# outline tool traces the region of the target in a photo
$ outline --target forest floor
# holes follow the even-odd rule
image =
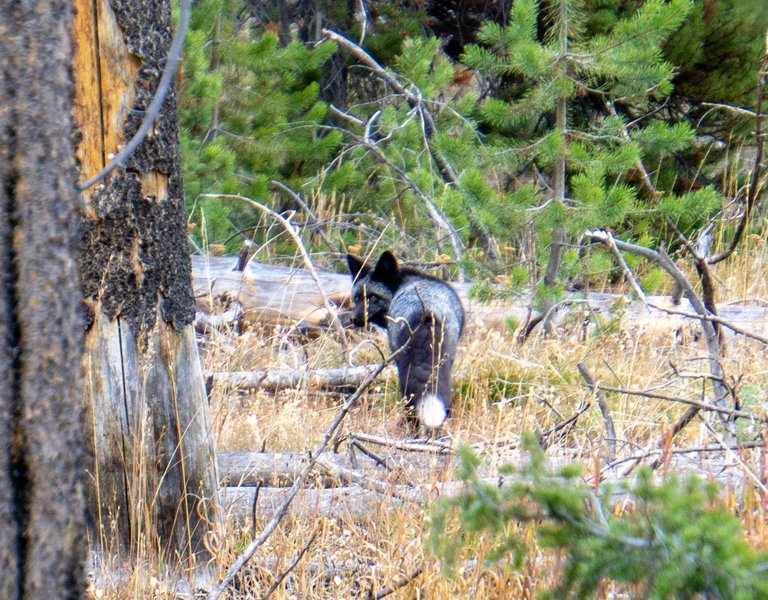
[[[720,501],[741,516],[747,540],[757,548],[768,548],[766,464],[763,449],[729,448],[721,416],[702,411],[668,443],[662,441],[689,406],[668,398],[707,402],[708,353],[697,324],[630,319],[622,310],[598,317],[573,310],[559,323],[553,336],[534,335],[521,344],[511,334],[470,318],[462,338],[454,371],[452,413],[437,441],[452,448],[469,444],[482,459],[482,473],[494,476],[501,464],[526,460],[520,441],[525,430],[545,435],[547,457],[557,466],[574,460],[582,464],[585,481],[631,480],[638,465],[660,460],[659,479],[673,473],[693,473],[720,483]],[[540,548],[528,529],[520,530],[529,547],[519,570],[509,561],[483,563],[488,544],[481,539],[467,551],[455,574],[448,579],[426,545],[434,499],[451,491],[457,464],[449,454],[414,452],[381,445],[366,446],[384,462],[413,463],[413,470],[382,471],[375,479],[391,488],[373,491],[365,483],[324,490],[316,477],[247,565],[225,597],[271,598],[532,598],[554,585],[562,557]],[[211,416],[218,452],[310,453],[315,449],[351,391],[310,389],[304,386],[272,392],[215,385],[210,391]],[[336,332],[310,337],[291,336],[289,328],[266,326],[241,332],[212,332],[201,341],[201,358],[205,373],[272,369],[313,370],[340,366],[345,346]],[[404,426],[395,372],[390,369],[368,388],[343,421],[330,452],[348,454],[357,434],[402,442],[411,438]],[[768,390],[766,347],[760,342],[729,334],[722,363],[727,386],[733,390],[743,411],[764,415]],[[254,487],[244,510],[238,489],[227,488],[225,494],[226,528],[211,537],[211,578],[218,580],[275,513],[262,507],[263,498],[250,510]],[[751,235],[753,248],[719,268],[720,300],[758,307],[768,305],[768,278],[764,277],[765,241]],[[382,331],[346,330],[346,350],[353,350],[354,364],[379,363],[388,353]],[[603,412],[578,370],[583,362],[599,384],[619,389],[651,392],[659,397],[606,391],[604,397],[615,427],[615,457]],[[152,577],[133,585],[130,597],[174,597]],[[737,440],[757,439],[763,425],[747,418],[736,421]],[[633,590],[604,584],[597,598],[630,598]],[[417,483],[424,492],[418,500],[397,491]],[[319,493],[336,494],[333,511]],[[99,598],[110,592],[91,589],[91,595]]]
[[[721,419],[715,413],[700,413],[667,445],[661,441],[688,406],[660,398],[622,393],[605,394],[615,428],[615,457],[611,466],[605,420],[576,366],[583,361],[599,383],[615,388],[651,391],[664,396],[703,401],[702,376],[708,369],[706,349],[695,321],[682,328],[629,320],[619,313],[600,321],[572,313],[549,339],[536,335],[519,345],[508,331],[489,330],[480,322],[470,320],[462,338],[454,371],[454,407],[439,441],[454,447],[469,445],[482,457],[484,473],[494,474],[500,464],[525,460],[520,442],[522,431],[549,432],[583,410],[571,424],[548,437],[547,456],[558,464],[572,460],[582,463],[587,481],[598,481],[610,472],[612,477],[631,478],[637,465],[661,458],[660,478],[675,472],[692,472],[721,484],[720,499],[743,518],[745,535],[756,547],[767,547],[765,469],[762,450],[728,449]],[[420,468],[407,477],[434,490],[427,502],[406,502],[382,492],[363,508],[349,499],[350,510],[327,515],[316,504],[290,513],[240,576],[238,588],[249,597],[262,597],[278,575],[308,546],[298,563],[271,595],[276,598],[339,598],[372,597],[392,590],[391,598],[530,598],[553,585],[559,558],[538,548],[533,538],[521,569],[515,570],[508,561],[482,565],[483,541],[466,554],[466,563],[450,579],[443,576],[440,563],[425,546],[432,500],[455,478],[455,463],[438,454],[426,461],[413,455]],[[297,389],[244,393],[217,385],[210,394],[218,451],[312,452],[350,392]],[[339,366],[343,351],[337,335],[331,333],[308,339],[293,338],[277,327],[208,341],[204,354],[204,371],[236,371],[268,368],[317,369]],[[394,371],[368,389],[343,422],[336,450],[346,453],[356,433],[397,440],[407,440]],[[723,365],[726,380],[738,396],[741,410],[763,413],[768,387],[766,349],[760,342],[729,335]],[[741,271],[731,265],[720,274],[723,298],[758,306],[765,304],[765,278],[749,278],[759,267],[744,264]],[[225,569],[272,515],[236,516],[232,508],[229,535],[222,537],[215,555]],[[347,332],[357,364],[379,362],[387,353],[385,336],[376,330]],[[739,440],[756,438],[761,425],[744,419],[736,421]],[[619,598],[630,592],[605,584],[600,597]],[[396,450],[371,447],[376,453],[394,459]],[[320,502],[310,494],[294,502]]]

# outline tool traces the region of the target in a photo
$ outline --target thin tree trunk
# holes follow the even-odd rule
[[[84,568],[86,556],[84,486],[85,482],[79,358],[83,347],[83,326],[77,270],[77,197],[74,186],[71,108],[71,2],[55,0],[0,2],[0,267],[0,447],[0,599],[72,599],[84,597]]]
[[[89,506],[99,527],[96,536],[103,549],[111,549],[117,540],[132,560],[145,558],[184,559],[202,551],[207,522],[201,518],[215,503],[217,484],[204,387],[193,331],[194,306],[179,153],[175,90],[172,86],[151,133],[121,169],[83,194],[85,203],[81,245],[81,269],[86,300],[87,326],[84,370],[87,374],[85,400],[88,413],[88,433],[96,457],[91,469],[96,486],[89,486]],[[82,181],[98,171],[138,129],[162,73],[171,42],[172,26],[170,1],[147,3],[136,0],[76,0],[75,120],[80,133],[78,156]]]
[[[543,320],[542,326],[546,334],[550,334],[553,328],[550,312],[556,303],[556,286],[566,242],[566,231],[561,225],[557,225],[553,228],[550,248],[550,254],[543,283],[545,290],[545,294],[541,312]],[[553,176],[554,202],[562,206],[565,201],[566,173],[567,121],[567,99],[561,96],[556,103],[556,129],[562,136],[562,145],[555,160]],[[558,58],[560,71],[564,72],[567,68],[566,57],[568,50],[568,22],[567,3],[561,1],[558,18],[560,55]]]

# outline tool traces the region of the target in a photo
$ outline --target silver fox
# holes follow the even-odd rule
[[[407,347],[396,359],[401,394],[407,399],[407,417],[412,424],[415,418],[429,431],[440,427],[449,413],[451,405],[450,385],[457,344],[464,325],[464,311],[459,297],[449,284],[412,268],[400,268],[394,255],[389,251],[384,251],[373,269],[366,265],[363,260],[351,254],[347,255],[348,266],[353,279],[352,298],[354,306],[353,323],[359,327],[371,323],[387,329],[390,350],[394,352],[408,343]]]

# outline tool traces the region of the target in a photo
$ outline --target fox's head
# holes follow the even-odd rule
[[[370,322],[382,327],[387,327],[387,316],[393,296],[400,282],[400,273],[396,259],[390,251],[385,251],[380,257],[372,270],[363,260],[351,254],[346,255],[350,272],[353,278],[352,298],[354,306],[353,311],[353,323],[357,326],[363,326]]]

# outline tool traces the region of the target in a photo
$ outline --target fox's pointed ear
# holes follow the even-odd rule
[[[400,276],[399,269],[396,258],[392,252],[388,250],[382,253],[372,273],[371,278],[373,280],[381,282],[389,288],[395,291],[400,281]]]
[[[370,268],[366,267],[363,260],[351,254],[347,254],[347,261],[350,272],[354,280],[358,275],[361,271],[364,276]]]

